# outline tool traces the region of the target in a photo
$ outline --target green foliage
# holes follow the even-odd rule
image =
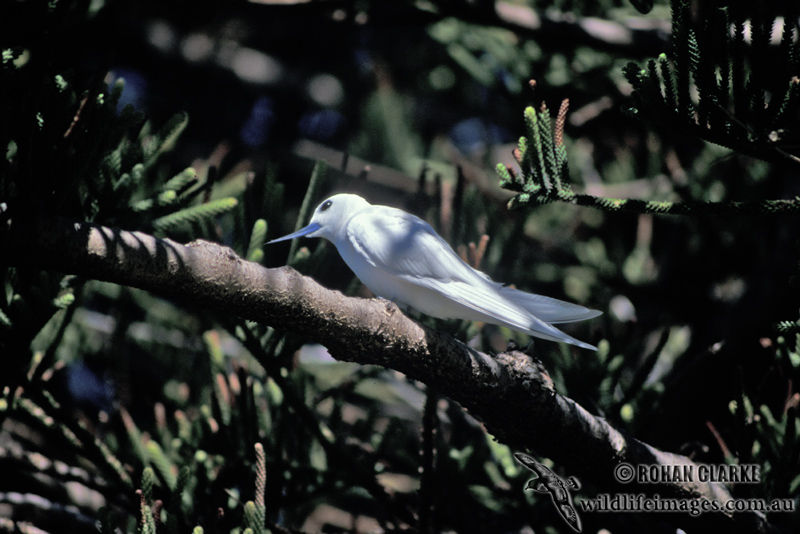
[[[790,200],[770,200],[715,202],[696,202],[648,201],[630,198],[613,198],[575,193],[570,185],[563,131],[567,107],[566,99],[562,104],[554,128],[547,108],[544,104],[539,112],[530,107],[525,110],[525,120],[528,127],[528,137],[521,137],[513,156],[522,170],[522,177],[513,168],[499,162],[495,169],[500,179],[500,187],[519,193],[508,202],[509,209],[518,209],[524,206],[534,207],[555,202],[563,202],[591,207],[602,211],[672,215],[692,215],[703,214],[716,215],[797,213],[800,209],[800,196]]]
[[[522,89],[529,72],[531,61],[540,59],[541,51],[537,44],[532,40],[525,42],[521,47],[516,35],[508,30],[464,23],[455,18],[449,18],[430,26],[428,32],[433,38],[444,46],[452,59],[471,76],[488,88],[501,83],[506,90],[512,93],[519,93]],[[498,70],[502,71],[507,75],[497,76]]]
[[[755,393],[752,397],[743,393],[739,398],[729,403],[729,409],[737,424],[737,431],[735,444],[738,448],[736,461],[743,464],[758,464],[761,468],[761,479],[767,481],[764,490],[768,499],[788,494],[796,494],[800,489],[800,461],[796,453],[797,449],[800,444],[800,423],[797,418],[798,400],[797,394],[776,405],[765,395]],[[787,368],[800,369],[800,336],[796,335],[796,342],[793,346],[780,337],[776,353],[776,363]]]
[[[673,1],[674,50],[672,59],[663,53],[643,70],[631,62],[625,69],[626,77],[634,88],[634,103],[629,112],[684,134],[689,134],[762,159],[786,158],[800,162],[788,149],[796,143],[791,123],[797,110],[800,64],[798,46],[794,39],[798,18],[792,6],[779,18],[766,16],[765,11],[749,4],[737,4],[720,9],[704,4],[697,22],[691,19],[688,0]],[[539,112],[530,107],[524,112],[528,135],[522,138],[514,154],[523,176],[504,164],[496,165],[502,187],[518,193],[508,204],[511,209],[559,201],[588,206],[606,211],[662,214],[715,214],[719,215],[781,213],[796,213],[800,208],[799,199],[715,202],[696,200],[680,202],[604,197],[574,193],[570,187],[564,139],[567,105],[566,99],[562,104],[554,127],[544,104]],[[770,45],[769,33],[775,27],[783,27],[779,45]],[[775,58],[773,70],[766,72],[763,57]]]
[[[793,127],[800,97],[800,55],[796,41],[798,5],[790,1],[782,5],[783,12],[775,12],[754,3],[734,3],[721,7],[705,2],[692,12],[692,3],[687,0],[672,0],[674,34],[672,55],[661,54],[657,60],[650,60],[644,69],[632,63],[625,68],[625,75],[634,88],[634,104],[629,111],[680,133],[696,136],[754,157],[769,160],[788,158],[800,161],[791,148],[797,144],[796,132]],[[771,42],[774,30],[781,30],[779,43]]]
[[[343,142],[355,154],[417,174],[423,154],[429,161],[416,193],[412,184],[349,177],[330,165],[301,163],[277,150],[204,160],[178,150],[192,133],[184,112],[150,123],[130,106],[119,109],[125,84],[88,80],[53,53],[47,63],[27,45],[3,49],[3,83],[15,91],[1,103],[0,239],[7,223],[42,214],[151,232],[184,242],[202,238],[221,241],[250,261],[282,266],[285,248],[264,248],[265,240],[306,224],[314,207],[331,189],[363,190],[377,201],[407,206],[426,218],[470,261],[500,281],[604,309],[604,318],[579,327],[600,341],[597,355],[576,354],[566,347],[538,342],[531,349],[545,364],[558,391],[639,439],[710,462],[758,463],[764,467],[765,485],[734,489],[741,496],[797,498],[798,490],[796,391],[800,352],[780,338],[773,343],[762,329],[797,307],[784,288],[788,232],[737,218],[740,214],[795,211],[797,200],[730,202],[732,194],[747,199],[793,190],[775,181],[774,165],[790,161],[796,112],[796,46],[786,25],[778,44],[768,43],[768,27],[779,18],[767,9],[754,15],[752,38],[745,39],[743,7],[701,11],[696,18],[676,1],[674,52],[625,71],[634,87],[634,115],[771,161],[769,165],[731,158],[717,146],[687,147],[616,114],[624,82],[618,48],[591,50],[583,43],[554,44],[508,24],[500,29],[447,10],[415,37],[430,55],[417,55],[407,39],[384,49],[406,57],[414,72],[382,77],[374,88],[358,73],[349,82],[346,115],[363,119]],[[548,499],[522,491],[527,477],[507,445],[497,442],[464,409],[389,370],[341,363],[298,336],[129,288],[9,267],[0,261],[0,350],[4,358],[0,406],[6,425],[2,457],[30,488],[53,487],[52,500],[72,505],[73,490],[101,497],[80,510],[90,521],[58,524],[105,532],[270,532],[368,529],[390,531],[419,526],[461,532],[554,531],[564,526]],[[541,81],[536,94],[556,88],[575,107],[569,114],[565,100],[554,117],[545,106],[526,107],[514,166],[497,165],[503,187],[514,192],[511,207],[538,207],[508,214],[478,167],[497,153],[459,154],[449,164],[446,134],[454,121],[470,116],[496,122],[519,111],[530,72]],[[361,295],[360,285],[323,242],[292,242],[287,262],[329,286]],[[527,337],[488,326],[418,318],[482,350],[505,350],[509,338],[525,346]],[[44,29],[91,16],[87,4],[62,4],[44,17],[37,41],[67,48],[74,41],[57,32],[45,40]],[[587,517],[592,529],[619,532],[664,529],[658,517]],[[627,3],[551,2],[554,7],[587,16]],[[728,213],[726,220],[651,217],[663,213]],[[604,192],[596,195],[575,193],[571,174]],[[796,320],[775,326],[786,339],[799,332]],[[459,116],[433,113],[451,98]],[[430,111],[430,123],[408,116],[417,107]],[[777,292],[784,299],[763,304],[760,296]],[[585,495],[604,490],[583,479]],[[735,366],[743,367],[741,380],[730,379]],[[608,106],[596,100],[607,92],[614,100]],[[214,129],[213,147],[227,136]]]
[[[167,231],[182,225],[193,224],[197,224],[205,220],[211,219],[228,212],[237,206],[237,199],[233,198],[225,198],[197,206],[185,209],[169,215],[161,217],[153,221],[153,227],[158,231]]]
[[[245,257],[249,261],[260,263],[264,257],[263,244],[265,243],[268,226],[266,220],[262,219],[259,219],[254,223],[251,235],[250,240]]]
[[[156,524],[161,521],[157,515],[157,511],[153,509],[153,487],[155,483],[155,474],[151,468],[147,467],[142,473],[142,489],[136,492],[139,496],[139,502],[141,514],[141,520],[139,523],[139,532],[142,534],[156,534]]]
[[[525,179],[521,179],[513,169],[499,163],[496,170],[500,176],[502,187],[522,193],[510,202],[509,207],[513,209],[531,201],[532,197],[542,199],[542,203],[557,200],[571,202],[575,197],[570,188],[566,152],[563,141],[563,132],[568,102],[564,100],[554,127],[545,105],[538,112],[531,107],[525,109],[525,118],[529,136],[520,138],[518,146],[513,155],[521,167]]]
[[[299,212],[294,231],[300,230],[310,218],[318,200],[320,190],[325,176],[326,164],[320,161],[316,163],[313,171]],[[299,246],[299,241],[295,240],[291,244],[289,254],[290,260],[295,258],[296,253]]]
[[[167,236],[190,225],[201,238],[219,234],[213,227],[220,215],[229,212],[239,201],[235,198],[208,200],[214,182],[199,180],[191,167],[166,181],[162,157],[170,152],[189,121],[186,113],[177,113],[157,130],[129,105],[119,106],[125,83],[121,78],[109,85],[96,80],[84,81],[67,65],[45,59],[49,53],[34,46],[3,49],[3,95],[1,141],[5,157],[0,160],[0,194],[3,223],[25,226],[28,218],[52,217],[55,225],[58,217],[119,226],[127,229],[156,230]],[[0,300],[0,324],[7,329],[0,338],[0,351],[11,355],[0,383],[0,396],[10,403],[33,360],[30,343],[50,320],[68,322],[58,310],[71,311],[79,298],[80,280],[47,273],[36,273],[39,282],[31,284],[31,274],[0,264],[4,291]],[[48,27],[83,25],[85,14],[77,8],[59,8],[41,15],[39,31],[45,33]],[[52,47],[67,46],[58,32],[40,41]]]
[[[671,215],[707,214],[716,215],[796,213],[800,210],[800,197],[790,200],[760,200],[754,201],[700,202],[647,201],[629,198],[613,198],[574,193],[570,184],[563,130],[568,102],[564,100],[554,126],[545,104],[538,113],[531,106],[525,109],[525,118],[529,136],[520,138],[514,157],[523,172],[521,177],[513,168],[499,162],[496,167],[501,187],[519,193],[508,202],[509,209],[518,209],[525,206],[535,207],[554,202],[563,202],[591,207],[603,211]]]

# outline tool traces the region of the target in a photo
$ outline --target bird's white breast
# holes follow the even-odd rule
[[[336,246],[343,259],[365,286],[378,296],[437,318],[485,321],[492,318],[457,301],[458,283],[481,284],[491,284],[484,276],[465,265],[452,250],[424,221],[399,210],[383,207],[373,207],[357,214],[346,224],[346,239],[337,238]]]

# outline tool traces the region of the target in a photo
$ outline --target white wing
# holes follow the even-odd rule
[[[371,265],[393,275],[407,277],[429,278],[441,281],[455,281],[468,282],[489,280],[487,276],[471,268],[459,258],[446,241],[439,236],[427,222],[400,210],[378,206],[374,206],[359,213],[348,222],[347,235],[351,243]]]
[[[595,348],[565,334],[533,314],[537,311],[551,320],[563,322],[596,316],[597,312],[575,305],[503,287],[464,263],[446,242],[425,221],[399,210],[378,206],[360,212],[347,224],[347,236],[359,258],[365,260],[375,271],[366,272],[366,267],[351,266],[362,281],[376,293],[437,317],[479,320],[501,325],[546,339],[570,343],[586,348]],[[405,290],[394,295],[388,294],[387,287],[408,287],[408,284],[431,291]]]
[[[591,319],[603,314],[599,311],[590,309],[583,306],[536,294],[529,293],[508,287],[503,287],[499,290],[503,296],[510,299],[543,321],[549,323],[566,323]]]

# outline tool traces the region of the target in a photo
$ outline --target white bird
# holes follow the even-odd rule
[[[436,318],[478,321],[504,326],[542,339],[568,343],[587,349],[596,350],[593,346],[578,340],[550,325],[596,318],[601,312],[563,301],[514,289],[492,281],[489,277],[466,264],[431,226],[420,218],[396,208],[372,205],[360,196],[349,194],[338,194],[322,202],[316,209],[309,225],[296,232],[268,242],[270,244],[303,236],[324,238],[332,242],[345,262],[357,276],[375,295],[392,301],[402,307],[409,307]]]

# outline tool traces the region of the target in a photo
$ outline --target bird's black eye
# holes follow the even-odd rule
[[[332,201],[331,200],[327,200],[321,205],[320,210],[320,212],[323,212],[327,210],[331,207],[332,203]]]

